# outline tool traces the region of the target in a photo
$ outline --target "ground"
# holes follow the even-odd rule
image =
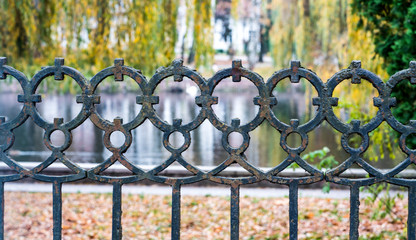
[[[91,239],[98,240],[111,238],[111,220],[112,194],[98,194],[64,193],[63,198],[63,239]],[[52,198],[50,193],[5,192],[5,239],[52,239]],[[167,196],[129,194],[123,196],[123,239],[170,239],[170,211],[171,197]],[[229,201],[228,197],[200,196],[182,196],[181,239],[229,239]],[[299,198],[299,239],[348,239],[349,225],[349,199],[308,198]],[[288,239],[288,198],[259,198],[242,196],[240,204],[240,239]],[[360,239],[406,239],[407,200],[396,199],[391,214],[383,215],[374,214],[377,202],[362,201],[360,208]]]

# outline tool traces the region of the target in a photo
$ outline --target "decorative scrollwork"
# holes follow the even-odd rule
[[[390,97],[392,89],[401,81],[408,80],[414,83],[416,78],[416,62],[410,62],[410,68],[396,73],[385,83],[376,75],[362,68],[360,61],[353,61],[349,68],[342,70],[335,74],[325,83],[312,71],[301,67],[300,61],[291,61],[290,68],[277,71],[265,82],[260,75],[243,67],[241,61],[233,61],[232,67],[218,72],[210,79],[206,79],[193,69],[183,66],[183,60],[174,60],[171,66],[159,69],[151,79],[147,80],[140,71],[124,65],[124,59],[115,59],[114,65],[99,72],[89,81],[77,70],[64,65],[64,60],[60,58],[55,59],[55,65],[43,68],[29,81],[24,74],[6,65],[6,58],[0,58],[0,76],[3,80],[8,75],[18,80],[23,90],[23,95],[18,95],[18,101],[24,103],[23,107],[19,115],[13,119],[0,118],[0,131],[6,140],[0,146],[2,161],[19,173],[1,178],[12,181],[28,176],[44,181],[74,181],[87,177],[95,181],[127,183],[146,179],[169,184],[180,182],[182,184],[195,182],[208,179],[215,182],[241,185],[266,180],[276,183],[289,185],[293,180],[303,185],[324,180],[347,185],[359,182],[363,186],[382,180],[407,185],[405,180],[391,179],[410,164],[416,162],[416,150],[408,148],[405,144],[405,138],[416,131],[415,121],[411,121],[409,125],[404,125],[394,118],[390,110],[396,103],[394,98]],[[222,80],[230,76],[235,83],[245,78],[252,82],[258,90],[258,95],[252,102],[260,107],[258,112],[250,122],[240,126],[240,119],[233,119],[230,125],[218,118],[211,105],[218,103],[218,97],[213,96],[214,89]],[[65,122],[60,118],[55,118],[53,124],[44,120],[37,110],[36,103],[41,101],[41,97],[35,93],[40,83],[52,75],[56,81],[63,80],[66,74],[78,84],[82,91],[81,95],[77,96],[77,103],[82,104],[82,109],[76,117]],[[184,77],[190,78],[198,87],[201,94],[195,98],[195,104],[202,108],[192,121],[183,124],[181,119],[174,119],[173,124],[169,124],[158,115],[153,106],[159,103],[159,98],[155,93],[156,86],[169,77],[173,77],[174,81],[181,82]],[[100,103],[100,96],[94,92],[105,78],[114,76],[115,81],[123,81],[124,76],[128,76],[138,84],[142,93],[137,96],[137,103],[142,105],[141,110],[132,121],[123,124],[123,119],[117,118],[111,121],[102,118],[96,110],[95,105]],[[318,107],[314,117],[306,123],[300,125],[298,119],[293,119],[288,123],[284,123],[276,117],[272,110],[272,106],[279,105],[272,91],[280,81],[288,77],[292,83],[299,82],[300,77],[306,79],[317,91],[319,97],[313,98],[312,104]],[[374,100],[374,104],[380,111],[367,123],[362,125],[360,120],[352,120],[348,125],[336,117],[332,108],[338,105],[338,99],[332,96],[335,88],[343,81],[350,79],[353,84],[360,84],[362,79],[368,81],[375,87],[379,94]],[[341,145],[351,156],[336,168],[325,173],[315,168],[299,156],[308,146],[308,133],[318,127],[325,120],[342,134]],[[71,131],[79,126],[89,118],[95,126],[104,131],[103,144],[112,153],[111,157],[87,172],[80,168],[65,156],[65,150],[71,145],[72,139]],[[211,171],[205,172],[192,165],[181,154],[191,145],[191,132],[207,119],[217,129],[223,133],[222,145],[229,154],[227,159]],[[400,165],[386,174],[379,172],[360,157],[369,146],[369,133],[377,128],[383,121],[387,122],[390,126],[401,134],[399,146],[408,156]],[[124,154],[130,146],[133,138],[131,131],[140,126],[147,118],[163,133],[163,146],[171,153],[171,157],[150,171],[145,171],[128,160]],[[26,169],[8,155],[6,151],[13,145],[14,139],[13,131],[25,122],[29,117],[45,131],[44,140],[45,144],[52,152],[50,157],[33,169]],[[264,172],[247,161],[245,152],[250,143],[250,132],[257,128],[263,121],[267,121],[281,134],[280,145],[288,154],[287,158],[268,172]],[[63,178],[59,176],[45,176],[39,173],[58,159],[77,173]],[[162,171],[176,161],[195,175],[190,177],[173,178],[157,175]],[[360,164],[371,176],[367,179],[349,179],[338,177],[354,163]],[[218,175],[234,162],[238,164],[253,175],[236,179]],[[119,162],[132,172],[132,176],[119,177],[100,175],[115,162]],[[281,177],[277,174],[295,162],[311,176],[296,178]],[[66,138],[62,146],[55,146],[51,143],[50,136],[55,131],[61,131]],[[180,146],[174,148],[169,141],[169,136],[175,132],[182,134],[185,142]],[[111,143],[110,135],[116,131],[121,132],[125,138],[124,144],[117,147]],[[243,140],[240,146],[234,147],[228,143],[228,136],[234,132],[241,134]],[[287,137],[291,134],[299,134],[302,140],[300,146],[293,148],[287,145]],[[353,133],[362,137],[361,145],[355,149],[348,144],[348,139]]]

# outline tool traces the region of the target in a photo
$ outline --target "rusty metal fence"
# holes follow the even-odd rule
[[[230,203],[231,239],[239,239],[239,192],[242,185],[265,181],[289,187],[289,213],[290,239],[297,239],[298,229],[298,189],[300,185],[315,183],[323,181],[350,186],[350,239],[358,239],[359,215],[359,188],[381,182],[386,182],[408,188],[408,239],[416,240],[416,179],[407,179],[396,176],[410,165],[416,163],[416,150],[406,147],[406,138],[411,134],[416,133],[416,121],[412,120],[407,125],[399,122],[392,114],[391,109],[396,103],[391,94],[393,88],[402,80],[416,84],[416,62],[410,62],[410,68],[396,73],[385,83],[375,74],[362,68],[360,61],[353,61],[349,67],[336,73],[325,83],[312,71],[301,67],[300,61],[292,61],[290,68],[277,71],[265,82],[260,75],[243,67],[240,61],[233,61],[232,67],[217,72],[209,79],[205,79],[198,72],[182,65],[182,60],[175,60],[170,67],[160,68],[149,81],[136,69],[124,65],[123,59],[116,59],[113,66],[104,69],[88,80],[78,70],[64,65],[64,58],[55,58],[55,65],[46,67],[35,74],[30,81],[23,73],[7,65],[6,58],[0,58],[0,79],[4,79],[9,75],[19,82],[24,93],[17,96],[17,101],[24,104],[18,116],[13,119],[0,118],[0,132],[3,139],[0,146],[0,157],[16,174],[0,176],[0,239],[4,239],[4,206],[4,184],[28,177],[53,184],[53,236],[55,240],[61,239],[62,223],[62,184],[87,178],[97,182],[113,185],[112,239],[122,239],[122,184],[147,180],[170,185],[172,189],[172,200],[171,239],[180,239],[180,226],[181,186],[205,180],[228,185],[231,191]],[[258,95],[252,102],[260,107],[255,119],[242,126],[239,119],[233,119],[230,125],[220,120],[211,107],[218,102],[218,97],[213,96],[214,89],[224,79],[230,77],[235,83],[245,78],[252,82],[258,90]],[[195,104],[202,108],[194,120],[185,124],[179,119],[174,119],[173,124],[166,123],[156,112],[153,106],[159,103],[159,98],[155,93],[156,87],[165,79],[173,76],[174,81],[180,82],[185,77],[189,78],[199,87],[200,95],[195,98]],[[48,122],[42,118],[36,108],[36,103],[41,102],[41,96],[36,94],[39,84],[51,75],[58,81],[64,79],[64,74],[73,79],[83,91],[76,99],[77,103],[82,104],[82,110],[74,119],[64,122],[62,118],[55,118],[53,122]],[[111,120],[103,119],[96,110],[96,104],[100,104],[100,97],[96,92],[99,85],[104,79],[111,76],[116,81],[123,81],[124,75],[132,78],[139,86],[142,93],[136,97],[136,103],[142,105],[140,112],[132,121],[124,123],[122,118]],[[304,78],[316,89],[318,95],[311,103],[318,107],[315,116],[309,121],[301,126],[296,118],[288,123],[284,123],[275,116],[272,110],[273,105],[279,104],[272,92],[278,83],[288,77],[293,84]],[[377,113],[366,125],[355,119],[346,124],[334,114],[333,107],[338,106],[338,98],[333,97],[334,89],[345,80],[350,80],[354,84],[360,84],[362,80],[369,81],[379,94],[372,103],[379,109]],[[308,145],[308,133],[318,127],[323,121],[327,121],[331,126],[342,134],[340,141],[343,148],[350,156],[337,167],[324,172],[317,169],[301,158],[300,155]],[[222,145],[229,154],[227,159],[210,171],[204,171],[189,163],[182,154],[191,144],[191,132],[207,119],[217,129],[222,132]],[[103,144],[112,153],[111,157],[91,169],[83,169],[69,159],[64,153],[72,141],[71,132],[89,118],[93,124],[104,132]],[[132,143],[132,131],[143,123],[147,118],[163,133],[163,145],[171,154],[170,158],[151,170],[145,170],[135,165],[123,155]],[[280,147],[289,154],[287,158],[269,171],[265,172],[248,162],[244,153],[250,143],[250,132],[257,128],[263,121],[268,121],[275,130],[281,132]],[[369,147],[369,133],[377,128],[384,120],[401,136],[398,144],[407,157],[399,164],[387,172],[381,172],[363,160],[362,155]],[[32,169],[27,169],[9,156],[7,151],[14,143],[13,130],[22,125],[28,118],[44,130],[44,143],[52,153],[47,159]],[[158,174],[175,162],[179,163],[194,175],[184,177],[166,177]],[[40,172],[58,160],[75,173],[59,176],[45,175]],[[252,174],[246,177],[228,177],[220,175],[223,170],[235,162]],[[347,178],[340,175],[349,168],[356,163],[367,172],[370,177],[361,179]],[[309,174],[302,177],[289,177],[277,175],[293,163],[296,163]],[[120,163],[132,172],[129,176],[110,176],[102,173],[116,162]],[[110,140],[110,134],[119,131],[125,136],[125,142],[119,147],[114,146]],[[228,141],[228,136],[234,132],[241,134],[244,140],[240,146],[234,148]],[[183,146],[175,147],[169,141],[169,136],[176,131],[184,136]],[[61,131],[65,136],[65,142],[60,146],[55,146],[51,141],[51,134],[55,131]],[[291,134],[298,134],[302,138],[300,147],[293,148],[288,145],[286,139]],[[362,141],[359,147],[350,146],[348,139],[355,134],[361,135]]]

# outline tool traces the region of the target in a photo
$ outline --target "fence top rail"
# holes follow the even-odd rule
[[[240,167],[234,166],[230,166],[225,169],[222,172],[225,176],[242,177],[250,176],[251,174]],[[342,177],[355,178],[367,178],[369,173],[364,170],[365,169],[351,168],[342,173]],[[308,173],[304,170],[300,168],[295,168],[291,169],[284,169],[279,174],[280,176],[289,177],[297,177],[308,176]],[[57,173],[70,174],[71,170],[64,164],[59,162],[49,166],[47,170],[51,173]],[[181,166],[175,166],[174,165],[165,170],[165,175],[182,176],[186,176],[189,172]],[[122,165],[120,164],[114,164],[108,173],[121,175],[125,175],[131,172]],[[404,169],[396,176],[406,179],[416,178],[416,169]],[[84,170],[88,170],[93,168],[97,165],[94,163],[78,163],[77,165]],[[0,161],[0,174],[5,174],[11,171],[10,167],[6,164]],[[29,170],[39,165],[39,162],[22,162],[21,165]],[[145,171],[150,171],[159,165],[137,165]],[[197,168],[203,171],[208,172],[213,168],[209,166],[196,165]],[[259,167],[260,171],[266,172],[270,171],[272,167]],[[387,173],[392,169],[377,169],[383,173]],[[330,170],[323,168],[323,172]]]

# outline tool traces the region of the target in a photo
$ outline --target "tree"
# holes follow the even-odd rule
[[[196,67],[208,65],[213,57],[212,40],[212,19],[213,11],[210,0],[132,0],[70,0],[66,1],[50,0],[35,1],[31,0],[18,0],[14,1],[0,0],[0,55],[9,58],[9,62],[29,76],[38,71],[41,66],[52,65],[54,57],[65,56],[65,64],[79,69],[88,76],[95,74],[100,70],[113,64],[114,57],[124,57],[127,64],[139,69],[146,75],[152,75],[158,66],[168,65],[176,57],[175,48],[178,37],[177,29],[178,11],[179,7],[186,7],[187,26],[192,30],[194,41],[195,63]],[[64,92],[71,89],[59,89]]]
[[[360,21],[358,26],[372,32],[373,40],[375,47],[375,52],[384,58],[387,72],[391,75],[400,70],[407,68],[410,61],[416,59],[416,1],[404,0],[390,0],[386,1],[374,0],[353,0],[352,6],[354,10],[364,21]],[[410,119],[416,119],[416,111],[413,110],[416,103],[416,86],[412,85],[407,81],[401,84],[393,90],[393,96],[396,97],[398,103],[397,107],[393,108],[393,113],[396,118],[403,123],[407,123]],[[416,139],[414,138],[410,143],[412,147],[416,147]]]

